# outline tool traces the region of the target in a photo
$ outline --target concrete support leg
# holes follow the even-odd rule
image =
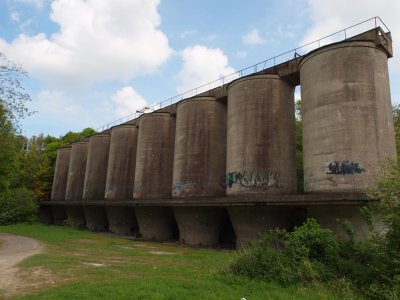
[[[103,206],[89,205],[83,207],[86,221],[86,228],[92,231],[104,232],[108,231],[108,222],[105,210]]]
[[[61,205],[52,205],[51,208],[52,213],[53,217],[53,224],[59,226],[64,226],[67,219],[67,216],[65,206]]]
[[[228,210],[229,214],[236,236],[236,247],[240,248],[249,243],[258,240],[261,234],[270,229],[278,227],[284,229],[291,229],[291,209],[287,207],[254,206],[249,206],[247,207],[229,207]]]
[[[80,229],[84,229],[86,224],[85,219],[85,215],[82,206],[74,205],[68,205],[67,207],[66,205],[66,210],[68,217],[68,225],[73,228]]]
[[[51,207],[47,205],[41,205],[39,208],[38,216],[39,220],[39,222],[46,225],[50,225],[53,224],[53,217],[51,209]]]
[[[360,210],[362,206],[354,205],[316,205],[314,206],[307,206],[307,217],[316,219],[319,224],[323,227],[329,228],[339,239],[347,239],[348,237],[344,229],[343,223],[346,221],[350,222],[354,231],[355,237],[356,239],[367,236],[371,233],[370,232],[366,220],[363,218]]]
[[[138,227],[136,218],[134,213],[133,208],[129,207],[115,206],[107,206],[106,209],[107,216],[109,223],[109,231],[116,234],[127,235],[135,235],[138,231]]]
[[[139,227],[139,233],[143,238],[163,241],[172,239],[174,235],[174,231],[175,223],[172,210],[168,207],[146,207],[142,206],[140,207],[135,207],[134,209],[137,220]]]
[[[225,248],[231,249],[235,249],[236,247],[236,237],[235,232],[232,225],[228,212],[226,208],[223,208],[222,227],[220,234],[219,241],[220,247]]]
[[[190,245],[201,246],[216,246],[219,244],[219,240],[222,223],[223,209],[219,207],[173,207],[174,213],[179,230],[180,236],[179,238],[180,242]]]

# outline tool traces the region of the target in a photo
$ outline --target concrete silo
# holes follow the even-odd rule
[[[373,187],[380,163],[386,158],[395,158],[396,155],[387,63],[387,54],[380,48],[376,47],[374,43],[365,41],[347,41],[326,46],[313,51],[303,58],[300,63],[300,72],[303,124],[304,174],[305,192],[361,192],[368,188]]]
[[[71,148],[70,163],[69,161],[68,175],[65,198],[66,201],[81,201],[83,196],[83,190],[86,167],[87,159],[88,146],[88,142],[78,142],[72,144]],[[85,226],[85,219],[83,210],[82,206],[78,205],[67,205],[66,210],[70,226],[74,227],[81,228]]]
[[[189,202],[192,197],[211,197],[224,195],[225,191],[224,175],[226,167],[226,104],[211,97],[196,97],[188,100],[181,101],[177,106],[175,146],[173,178],[173,185],[172,198],[186,198]],[[187,207],[174,207],[174,212],[180,235],[179,240],[187,244],[211,246],[218,244],[223,211],[221,207],[201,207],[189,206]]]
[[[57,150],[57,155],[54,175],[53,180],[51,199],[53,201],[64,201],[65,199],[66,189],[68,177],[68,171],[71,152],[71,147],[65,147]],[[51,208],[53,219],[54,224],[59,225],[63,225],[65,220],[67,217],[65,206],[59,205],[52,205]]]
[[[110,136],[107,134],[97,134],[99,135],[94,135],[89,138],[88,154],[86,168],[83,193],[83,201],[87,202],[99,200],[104,200],[104,194],[106,181],[108,161],[110,142]],[[99,205],[84,205],[84,209],[86,221],[86,226],[89,230],[98,231],[106,231],[108,228],[108,223],[104,207]]]
[[[174,154],[175,118],[169,113],[150,113],[142,115],[139,119],[139,130],[136,161],[133,199],[157,199],[170,198],[172,191],[173,160]],[[136,206],[135,211],[140,233],[143,237],[148,239],[165,240],[170,239],[173,235],[173,230],[174,220],[172,211],[169,207],[159,206],[146,207],[142,206]]]
[[[237,79],[228,85],[227,142],[226,191],[226,196],[236,196],[262,194],[285,194],[296,193],[295,133],[294,114],[294,87],[274,74],[264,74],[262,75],[254,75]],[[288,208],[282,207],[280,211],[266,207],[250,207],[245,209],[232,206],[228,210],[237,238],[238,246],[250,236],[255,236],[269,228],[276,226],[287,227],[286,217]],[[252,227],[246,226],[247,220],[252,220]]]
[[[107,172],[105,194],[105,199],[111,202],[115,200],[131,200],[133,196],[134,179],[136,159],[138,131],[138,127],[133,125],[122,125],[113,128],[111,132],[111,137]],[[138,230],[135,216],[132,208],[125,206],[109,206],[105,207],[109,223],[109,230],[114,233],[123,234],[135,234]]]

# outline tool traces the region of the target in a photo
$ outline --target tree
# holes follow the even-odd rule
[[[14,126],[18,126],[18,121],[23,118],[30,115],[31,113],[26,106],[27,102],[31,101],[30,95],[26,93],[21,81],[22,78],[27,76],[27,72],[20,66],[8,60],[4,54],[0,53],[0,104],[3,108],[2,112],[8,120]]]
[[[302,121],[301,100],[296,100],[295,105],[295,137],[296,155],[296,159],[297,181],[297,189],[299,193],[305,192],[304,191],[304,182],[303,159],[303,153],[302,130]]]

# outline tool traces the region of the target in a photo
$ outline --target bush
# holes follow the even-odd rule
[[[400,242],[396,236],[395,227],[390,227],[386,236],[375,236],[370,239],[356,241],[350,237],[349,241],[338,241],[331,231],[323,228],[313,219],[308,219],[303,225],[295,228],[293,232],[288,232],[284,230],[274,229],[263,235],[259,241],[240,251],[236,259],[227,266],[228,273],[280,283],[285,286],[292,284],[319,283],[326,283],[335,287],[335,291],[355,289],[368,298],[377,299],[399,299],[400,295],[399,248]]]
[[[303,282],[326,280],[332,278],[332,269],[336,267],[339,255],[339,248],[338,243],[330,230],[321,228],[314,219],[308,219],[303,225],[294,229],[294,231],[289,233],[284,230],[274,229],[263,235],[259,241],[241,251],[237,259],[231,263],[228,269],[234,274],[263,279],[270,281],[275,281],[285,285]]]
[[[13,190],[7,191],[0,194],[0,225],[6,225],[20,223],[31,223],[37,221],[38,206],[33,197],[33,192],[25,188],[18,188]]]

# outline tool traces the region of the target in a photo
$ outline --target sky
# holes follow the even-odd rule
[[[246,1],[206,0],[45,0],[0,0],[0,53],[4,53],[9,59],[21,65],[29,74],[29,78],[23,79],[23,83],[32,100],[28,106],[35,113],[21,121],[22,132],[26,135],[31,136],[40,134],[60,136],[70,131],[79,131],[87,127],[97,128],[173,97],[191,90],[206,83],[228,76],[224,81],[236,78],[235,72],[375,16],[379,16],[391,31],[393,40],[394,58],[389,59],[389,68],[392,102],[400,104],[400,17],[400,0],[250,0]],[[373,28],[373,21],[346,33],[351,34]],[[301,96],[296,88],[296,99]],[[321,43],[332,41],[326,38]]]

